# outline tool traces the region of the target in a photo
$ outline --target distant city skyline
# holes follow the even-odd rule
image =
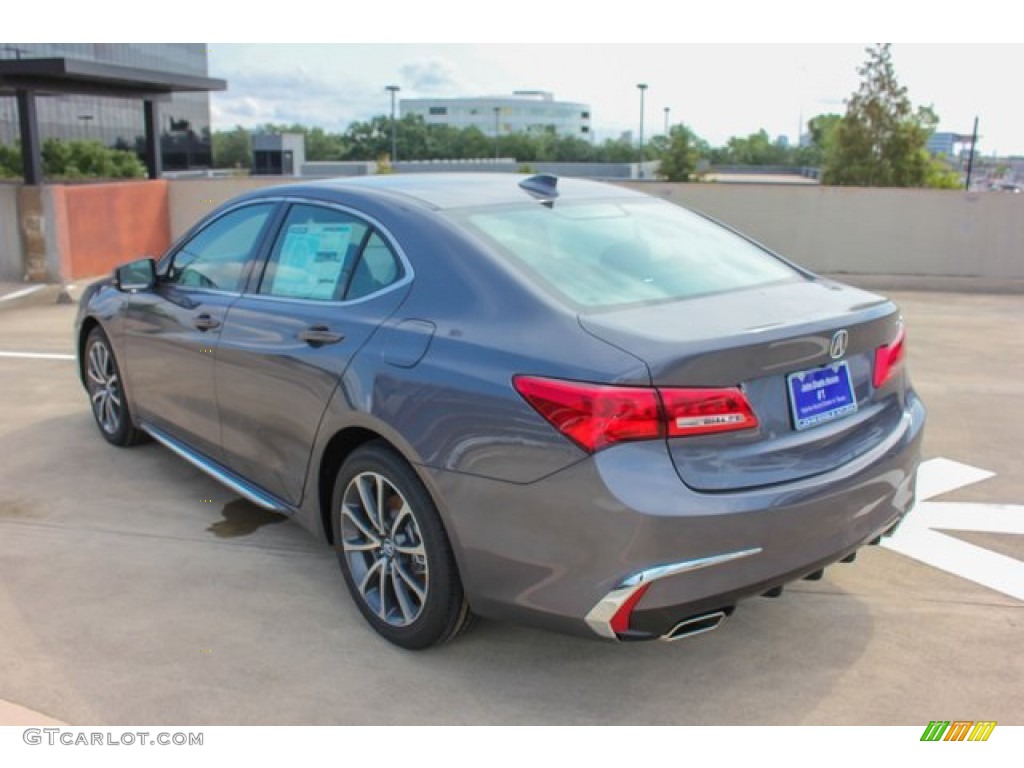
[[[846,111],[844,102],[859,85],[858,67],[865,61],[867,44],[607,44],[262,44],[210,43],[210,76],[228,79],[229,91],[211,95],[213,129],[295,122],[341,132],[354,121],[390,113],[390,97],[385,85],[399,85],[398,98],[463,97],[510,94],[516,90],[552,91],[557,99],[590,104],[596,142],[639,130],[640,112],[638,83],[646,83],[644,125],[646,138],[663,132],[666,106],[672,123],[684,122],[715,147],[723,144],[732,136],[745,136],[763,128],[773,138],[784,136],[795,145],[799,127],[816,114]],[[931,105],[940,117],[938,130],[969,134],[976,114],[980,119],[979,150],[985,154],[1024,155],[1024,110],[1005,79],[1018,68],[1024,45],[893,44],[893,59],[897,76],[915,105]]]

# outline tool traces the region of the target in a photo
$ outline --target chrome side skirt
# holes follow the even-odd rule
[[[161,444],[230,489],[262,508],[285,514],[292,514],[296,511],[293,506],[235,474],[215,461],[195,451],[182,442],[150,424],[143,422],[138,426]]]

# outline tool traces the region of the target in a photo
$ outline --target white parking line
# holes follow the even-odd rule
[[[45,359],[64,360],[73,360],[77,358],[74,354],[58,353],[27,352],[5,351],[0,351],[0,357],[15,358]]]
[[[934,458],[922,463],[918,471],[917,485],[920,502],[893,535],[880,543],[884,547],[1020,600],[1024,601],[1024,562],[947,535],[941,531],[972,531],[1021,535],[1024,531],[1024,506],[998,504],[930,501],[932,497],[993,477],[994,473],[943,458]]]
[[[0,301],[4,301],[11,300],[32,294],[40,290],[46,286],[42,285],[35,285],[37,286],[32,286],[22,289],[0,296]]]

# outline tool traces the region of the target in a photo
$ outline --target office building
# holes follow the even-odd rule
[[[428,125],[447,125],[460,129],[474,126],[489,136],[517,133],[542,133],[547,132],[590,140],[591,126],[591,112],[588,104],[555,100],[553,93],[542,91],[516,91],[512,95],[472,97],[400,99],[400,115],[421,115]]]
[[[144,125],[143,106],[139,100],[71,94],[61,95],[40,95],[37,101],[38,121],[41,141],[49,138],[100,140],[105,146],[144,153]],[[206,77],[208,45],[191,43],[136,44],[0,43],[0,60],[47,58],[66,58],[183,75]],[[175,93],[159,104],[160,143],[164,171],[211,166],[210,113],[209,94],[205,93]],[[17,108],[13,97],[0,96],[0,143],[11,145],[19,136]]]

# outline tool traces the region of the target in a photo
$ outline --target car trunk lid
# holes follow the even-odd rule
[[[699,436],[667,438],[668,447],[681,479],[692,488],[704,491],[728,491],[793,481],[834,469],[879,444],[901,419],[904,374],[876,389],[871,381],[876,350],[894,340],[901,323],[897,308],[885,298],[828,280],[800,280],[682,300],[580,315],[580,323],[588,332],[641,358],[649,368],[652,384],[660,388],[740,387],[758,418],[757,428]],[[818,381],[833,382],[848,375],[854,406],[833,409],[848,411],[835,418],[809,416]],[[843,336],[845,349],[834,358],[836,334]],[[791,375],[812,372],[790,386]],[[797,397],[792,390],[802,384],[807,392]],[[795,408],[796,396],[810,411]]]

